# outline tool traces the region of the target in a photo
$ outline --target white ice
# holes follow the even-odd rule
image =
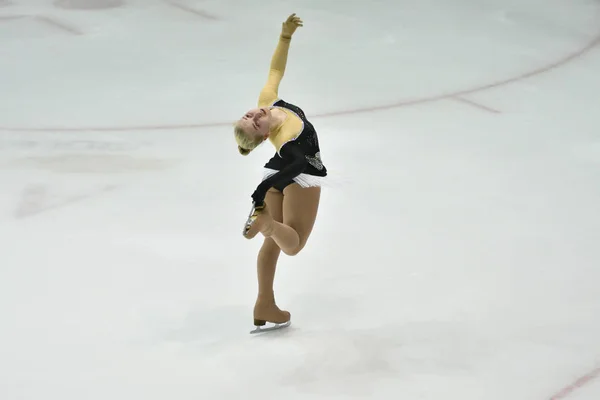
[[[380,399],[385,400],[597,400],[600,396],[600,377],[563,390],[600,366],[600,5],[594,0],[380,0],[194,1],[128,0],[119,8],[76,10],[57,7],[69,1],[0,0],[0,400]],[[262,240],[245,241],[240,232],[251,205],[250,197],[274,148],[267,143],[247,158],[237,154],[230,123],[256,104],[283,19],[295,11],[306,23],[294,37],[280,96],[304,108],[319,132],[323,158],[330,172],[330,184],[324,188],[317,224],[306,248],[296,257],[281,256],[276,281],[277,304],[293,313],[289,330],[262,336],[249,335],[256,292],[255,261]],[[93,6],[101,1],[71,0]]]

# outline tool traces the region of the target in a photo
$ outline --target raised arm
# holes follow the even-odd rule
[[[277,46],[271,60],[270,68],[267,81],[260,93],[258,103],[258,107],[264,107],[269,105],[278,99],[278,95],[279,85],[285,73],[291,38],[298,26],[303,26],[302,20],[292,13],[282,25],[282,29]]]

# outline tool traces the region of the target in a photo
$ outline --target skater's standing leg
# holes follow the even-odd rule
[[[277,263],[281,252],[280,248],[271,237],[265,237],[264,241],[257,258],[258,294],[254,310],[254,316],[256,324],[262,324],[262,321],[267,321],[275,323],[280,323],[287,322],[290,318],[290,314],[279,309],[276,304],[274,296],[274,279]],[[283,221],[283,197],[282,193],[274,189],[270,189],[265,198],[265,202],[269,213],[273,220],[280,223]]]

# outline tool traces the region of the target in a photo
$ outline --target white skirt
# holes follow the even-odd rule
[[[316,176],[302,173],[294,178],[293,181],[299,184],[302,188],[313,187],[319,187],[323,186],[324,182],[325,182],[327,177]],[[275,174],[280,171],[267,168],[264,168],[264,172],[263,179],[264,180]]]

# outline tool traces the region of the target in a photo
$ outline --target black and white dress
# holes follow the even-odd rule
[[[284,143],[271,159],[264,166],[265,170],[262,182],[252,196],[256,204],[261,204],[268,189],[272,187],[281,191],[290,184],[296,182],[302,187],[321,186],[323,180],[327,175],[327,170],[322,160],[317,133],[312,123],[307,119],[303,110],[297,106],[280,99],[272,104],[271,108],[280,108],[288,110],[295,114],[303,123],[302,131],[294,138]]]

